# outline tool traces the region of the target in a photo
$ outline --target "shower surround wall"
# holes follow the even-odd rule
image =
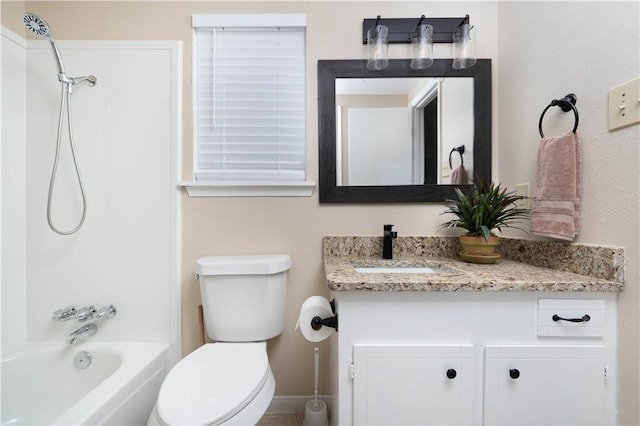
[[[7,192],[11,200],[3,200],[3,270],[2,295],[3,351],[25,341],[63,341],[67,334],[78,326],[76,320],[62,323],[50,321],[53,310],[69,305],[81,306],[114,304],[118,310],[116,318],[98,323],[98,332],[90,340],[164,342],[172,345],[171,357],[174,362],[179,357],[178,304],[178,191],[176,187],[181,47],[178,42],[59,42],[67,71],[72,76],[92,74],[98,77],[98,86],[73,88],[72,113],[75,146],[88,202],[87,218],[82,228],[72,236],[59,236],[49,229],[46,218],[47,193],[54,154],[61,88],[50,46],[46,41],[28,41],[24,50],[24,91],[16,89],[5,96],[4,89],[12,85],[7,76],[19,70],[4,59],[6,54],[19,55],[19,48],[4,49],[12,41],[3,36],[3,121],[15,128],[6,134],[3,127],[3,198]],[[53,217],[57,226],[65,230],[73,227],[81,213],[81,205],[65,128],[53,201]],[[11,119],[20,104],[25,105],[24,121]],[[4,335],[16,323],[26,323],[26,330]],[[24,155],[24,161],[14,165],[8,161]],[[13,276],[3,275],[6,264]],[[22,215],[24,222],[13,222]],[[12,247],[23,247],[14,254]]]
[[[2,78],[1,83],[2,107],[1,127],[2,149],[1,153],[2,187],[1,195],[2,217],[1,235],[2,239],[2,286],[1,290],[2,312],[1,348],[12,347],[26,340],[26,241],[25,237],[26,225],[25,216],[26,194],[25,168],[26,170],[25,145],[26,119],[25,97],[26,89],[26,42],[14,33],[3,30],[1,41]],[[21,319],[16,322],[11,319]]]

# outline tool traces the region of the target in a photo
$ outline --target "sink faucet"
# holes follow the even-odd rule
[[[96,333],[97,327],[95,323],[89,323],[82,326],[76,330],[71,333],[66,339],[66,344],[74,344],[77,338],[83,336],[90,336]]]
[[[382,227],[384,228],[383,239],[383,259],[393,259],[393,250],[392,243],[393,239],[397,238],[397,232],[391,230],[394,225],[386,224]]]

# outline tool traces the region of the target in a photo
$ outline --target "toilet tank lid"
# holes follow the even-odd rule
[[[197,259],[195,269],[195,273],[199,275],[265,275],[274,274],[288,270],[291,266],[291,257],[288,255],[241,255],[237,256],[208,256]]]

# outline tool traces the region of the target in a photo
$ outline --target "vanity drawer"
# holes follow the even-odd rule
[[[537,310],[537,336],[544,336],[575,337],[601,337],[604,335],[605,323],[605,301],[596,299],[539,299]]]

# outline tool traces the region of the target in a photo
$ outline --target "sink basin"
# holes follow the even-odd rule
[[[415,274],[426,274],[441,273],[448,272],[441,268],[424,267],[402,266],[389,267],[367,266],[360,267],[354,267],[355,271],[359,273],[392,273]]]

